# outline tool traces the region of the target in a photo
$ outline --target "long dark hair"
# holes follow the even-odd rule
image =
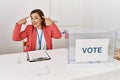
[[[42,21],[41,23],[43,28],[43,26],[46,26],[45,21],[44,17],[43,19],[44,13],[39,9],[33,9],[35,10],[31,11],[30,15],[34,13],[39,13],[37,14],[41,17]]]

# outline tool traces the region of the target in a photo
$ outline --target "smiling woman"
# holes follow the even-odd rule
[[[0,11],[1,9],[0,18],[1,25],[0,28],[0,41],[1,41],[0,45],[1,43],[0,48],[0,54],[7,54],[19,52],[23,51],[21,44],[21,42],[15,42],[13,41],[11,35],[12,37],[14,26],[16,22],[17,21],[22,18],[28,16],[30,12],[34,9],[39,8],[43,11],[44,11],[45,15],[46,16],[50,16],[51,18],[50,14],[49,3],[50,5],[50,0],[35,0],[37,1],[30,0],[32,1],[28,0],[24,0],[20,1],[20,0],[18,1],[14,0],[10,1],[4,0],[5,1],[0,1],[0,6],[1,4]],[[27,24],[30,24],[31,23],[29,18],[28,20],[27,18]],[[23,30],[26,27],[22,27]],[[21,5],[22,3],[22,7]],[[23,26],[25,26],[24,24]],[[31,4],[33,5],[30,5]]]
[[[52,49],[52,38],[58,39],[61,38],[61,33],[56,24],[49,18],[45,17],[43,12],[39,9],[34,9],[30,14],[31,22],[32,24],[27,25],[25,29],[22,32],[21,29],[22,25],[27,23],[27,18],[28,20],[29,16],[22,19],[15,24],[15,27],[13,31],[13,35],[12,37],[14,41],[20,41],[26,38],[27,38],[26,47],[27,48],[23,51],[27,52],[25,51],[41,50]]]

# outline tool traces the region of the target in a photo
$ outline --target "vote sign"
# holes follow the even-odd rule
[[[85,62],[94,61],[92,62],[101,61],[107,61],[108,57],[108,53],[109,39],[76,39],[76,45],[75,50],[76,48],[75,53],[75,61],[78,62]]]

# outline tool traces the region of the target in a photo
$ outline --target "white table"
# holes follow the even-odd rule
[[[30,62],[26,61],[26,53],[19,53],[3,55],[0,55],[0,80],[120,80],[120,63],[119,61],[115,61],[115,63],[113,65],[109,66],[102,66],[98,67],[92,66],[93,67],[85,66],[87,67],[75,66],[70,66],[68,63],[68,50],[64,48],[60,49],[50,50],[48,52],[51,57],[51,60],[44,61],[38,62]],[[37,76],[37,75],[33,73],[33,66],[44,65],[42,64],[47,65],[49,73],[41,75]]]

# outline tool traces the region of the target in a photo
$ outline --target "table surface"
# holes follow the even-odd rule
[[[86,65],[88,66],[82,66],[78,65],[76,66],[68,64],[68,50],[65,48],[60,48],[62,49],[47,50],[47,51],[51,58],[51,60],[35,62],[28,62],[27,59],[27,54],[25,53],[16,53],[4,55],[0,55],[0,80],[105,80],[105,78],[111,80],[120,80],[120,75],[119,77],[120,71],[120,62],[115,60],[115,62],[111,65],[96,66],[92,66]],[[46,65],[48,69],[48,73],[47,74],[39,75],[34,74],[32,70],[34,66],[38,66],[39,65]]]

